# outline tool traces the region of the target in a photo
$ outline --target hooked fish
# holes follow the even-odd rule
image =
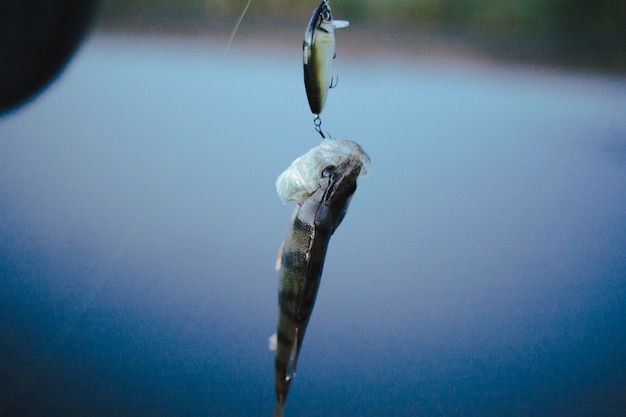
[[[279,315],[276,342],[275,379],[276,407],[274,417],[281,417],[289,387],[294,376],[303,339],[314,305],[320,282],[326,253],[330,238],[344,218],[351,198],[357,187],[357,179],[367,174],[370,162],[369,157],[357,143],[349,141],[324,139],[322,143],[294,161],[288,169],[281,174],[276,183],[278,194],[284,202],[297,201],[297,206],[291,219],[287,234],[279,255],[280,282],[279,287]]]
[[[341,20],[333,20],[328,0],[323,0],[314,12],[304,37],[303,50],[304,72],[304,81],[308,100],[312,113],[317,115],[321,114],[326,102],[328,92],[331,85],[331,70],[332,62],[335,57],[335,43],[334,30],[348,26],[350,22]]]

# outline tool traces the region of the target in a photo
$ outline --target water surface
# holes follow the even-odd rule
[[[286,409],[287,416],[618,416],[626,406],[626,80],[467,60],[400,56],[388,51],[375,57],[344,53],[334,62],[340,85],[330,93],[322,127],[337,138],[357,140],[372,157],[372,173],[360,183],[347,217],[331,241],[320,291]],[[283,205],[274,191],[274,179],[296,157],[319,143],[304,94],[299,48],[269,48],[261,42],[235,46],[225,55],[222,44],[203,39],[95,35],[87,42],[59,80],[30,105],[0,121],[0,362],[0,414],[16,416],[270,416],[273,409],[273,357],[266,344],[277,323],[277,273],[272,268],[293,207]]]

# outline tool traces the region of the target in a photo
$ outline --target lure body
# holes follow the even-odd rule
[[[327,141],[297,160],[278,180],[277,187],[282,199],[295,200],[299,203],[292,217],[280,257],[279,318],[277,329],[277,338],[275,367],[276,417],[281,417],[288,391],[295,372],[302,342],[313,308],[318,290],[326,253],[330,238],[345,216],[350,200],[357,187],[357,178],[367,173],[369,158],[356,143],[347,141]],[[332,146],[346,147],[350,148],[348,156],[335,152]],[[317,150],[321,150],[322,158],[305,158]],[[330,159],[324,157],[326,151],[334,153]],[[313,192],[307,191],[307,187],[314,188]]]
[[[318,115],[323,111],[331,84],[331,72],[332,62],[335,56],[335,43],[334,30],[349,26],[349,21],[333,20],[328,0],[323,0],[315,10],[305,34],[303,46],[304,76],[305,88],[312,113]]]

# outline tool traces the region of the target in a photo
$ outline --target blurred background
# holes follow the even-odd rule
[[[347,216],[331,240],[318,297],[286,407],[286,416],[622,416],[626,405],[626,8],[624,1],[331,1],[335,18],[351,21],[350,27],[336,32],[338,86],[330,92],[321,127],[336,138],[357,140],[372,158],[371,175],[361,180]],[[266,344],[276,325],[278,275],[273,266],[294,205],[283,205],[274,191],[275,178],[297,157],[319,143],[305,96],[302,73],[302,39],[317,1],[252,1],[232,42],[228,42],[247,1],[102,0],[96,7],[70,8],[70,0],[0,14],[4,114],[0,118],[0,390],[0,416],[270,416],[274,410],[273,355]]]
[[[359,36],[391,37],[390,43],[414,48],[420,51],[439,49],[443,52],[453,46],[494,57],[525,61],[592,68],[624,72],[626,63],[626,3],[622,0],[500,0],[392,0],[383,2],[372,0],[331,2],[336,16],[348,16],[355,26],[363,29]],[[149,29],[157,31],[198,32],[229,29],[228,25],[236,21],[246,1],[208,0],[102,0],[101,22],[106,28]],[[278,32],[277,28],[291,27],[300,31],[302,25],[293,19],[294,15],[306,16],[311,11],[311,2],[296,0],[259,0],[251,3],[246,23],[241,30],[257,34]],[[418,41],[407,33],[426,37]]]

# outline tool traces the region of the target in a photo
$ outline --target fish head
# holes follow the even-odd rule
[[[328,165],[322,168],[320,175],[321,177],[320,186],[311,197],[318,208],[316,218],[316,222],[330,222],[332,232],[336,229],[342,221],[348,209],[352,196],[357,188],[357,181],[362,169],[362,162],[351,158],[343,161],[337,165]]]
[[[337,228],[345,216],[352,196],[356,190],[358,179],[368,174],[371,159],[357,143],[347,140],[325,139],[321,144],[295,160],[279,177],[276,183],[277,191],[283,202],[297,201],[303,212],[308,212],[311,223],[328,225],[331,233]]]
[[[276,189],[283,202],[296,201],[301,204],[311,198],[320,203],[330,206],[334,201],[344,198],[348,198],[355,192],[357,179],[366,176],[369,170],[370,159],[361,146],[354,142],[345,140],[325,139],[321,144],[295,160],[279,177],[276,183]]]
[[[323,167],[320,172],[320,187],[317,192],[321,197],[320,203],[331,206],[337,201],[344,200],[349,200],[354,192],[356,191],[357,181],[363,165],[360,160],[353,158],[349,158],[342,161],[338,165],[330,164]]]

